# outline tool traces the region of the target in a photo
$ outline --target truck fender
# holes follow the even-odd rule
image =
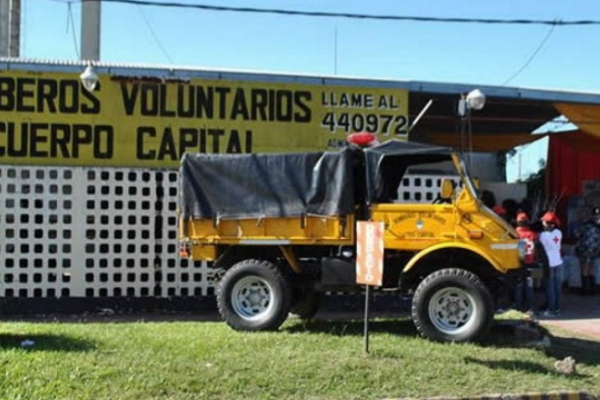
[[[478,255],[488,262],[495,269],[502,274],[506,274],[507,270],[500,265],[495,259],[491,258],[488,254],[477,247],[466,243],[440,243],[427,248],[416,254],[406,265],[403,271],[405,273],[409,272],[416,264],[428,255],[440,250],[447,249],[461,249],[469,251]]]

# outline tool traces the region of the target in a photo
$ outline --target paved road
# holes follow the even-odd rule
[[[571,293],[565,293],[562,299],[562,309],[561,316],[550,318],[540,317],[541,323],[555,326],[600,340],[600,293],[590,296],[583,296]]]

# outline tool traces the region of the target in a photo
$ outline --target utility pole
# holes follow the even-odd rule
[[[101,1],[97,0],[82,0],[82,7],[81,30],[81,47],[80,56],[82,60],[98,61],[100,58],[100,42],[101,20]]]
[[[21,4],[21,0],[0,0],[0,57],[11,57],[18,58],[20,55],[20,36]]]

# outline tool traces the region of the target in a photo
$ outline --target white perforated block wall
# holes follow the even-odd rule
[[[214,280],[205,263],[195,263],[179,259],[177,249],[177,171],[165,171],[112,168],[31,167],[0,166],[0,297],[110,297],[123,296],[134,297],[155,296],[160,297],[214,295]]]

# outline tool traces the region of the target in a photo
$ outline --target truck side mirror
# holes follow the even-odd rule
[[[440,197],[443,199],[451,199],[454,194],[454,184],[451,179],[445,178],[444,178],[441,183],[441,190]]]

